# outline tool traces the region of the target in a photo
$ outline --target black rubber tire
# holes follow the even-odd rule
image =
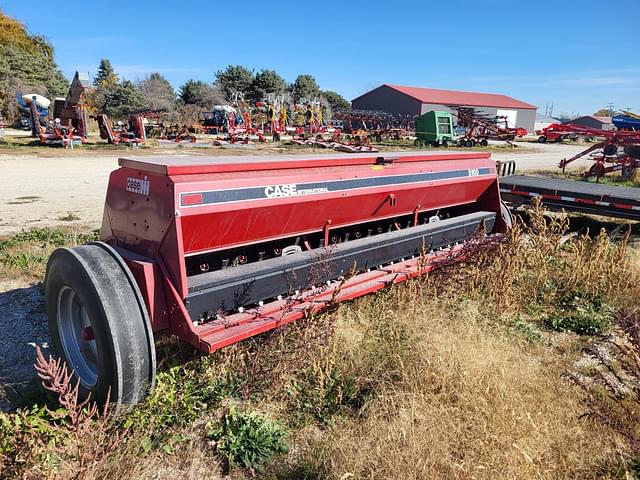
[[[618,146],[614,144],[608,144],[603,147],[603,154],[606,156],[613,156],[617,155],[618,150]]]
[[[542,135],[543,136],[539,136],[537,141],[542,144],[547,142],[547,140],[546,136]]]
[[[147,309],[135,279],[122,258],[113,248],[103,242],[94,242],[80,247],[57,249],[50,257],[47,267],[45,293],[46,305],[52,342],[60,357],[73,369],[62,343],[58,319],[60,292],[68,286],[79,299],[89,318],[95,339],[97,355],[97,380],[94,385],[86,386],[81,384],[80,393],[83,398],[89,396],[102,405],[108,400],[115,405],[115,412],[126,406],[140,402],[155,382],[156,359],[153,333]]]
[[[479,144],[482,147],[487,147],[488,145],[488,141],[485,139],[484,139],[480,141]]]
[[[421,140],[417,139],[415,139],[414,142],[414,146],[417,147],[421,147],[423,146],[423,142]]]
[[[375,140],[377,143],[381,143],[382,141],[382,136],[380,134],[376,134],[375,136]]]

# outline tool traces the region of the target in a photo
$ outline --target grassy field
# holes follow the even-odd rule
[[[156,388],[146,402],[118,418],[76,404],[68,382],[47,381],[48,390],[31,391],[18,412],[0,415],[0,478],[205,478],[351,479],[640,478],[640,315],[636,300],[640,295],[640,260],[636,251],[628,251],[626,239],[613,243],[606,235],[575,237],[566,235],[567,221],[533,208],[527,226],[518,225],[507,238],[495,243],[469,242],[463,263],[445,264],[437,274],[362,299],[205,357],[167,337],[157,339],[160,366]],[[56,231],[23,233],[0,244],[0,275],[37,279],[51,247],[76,242],[92,235]],[[45,370],[54,375],[57,366],[49,364]]]

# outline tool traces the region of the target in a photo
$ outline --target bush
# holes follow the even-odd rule
[[[542,333],[536,324],[526,321],[518,317],[513,325],[513,329],[519,334],[523,336],[529,343],[536,344],[546,344],[545,339]]]
[[[330,423],[333,416],[340,413],[346,413],[352,411],[357,411],[362,408],[369,394],[368,390],[364,386],[357,383],[355,379],[349,378],[334,369],[329,372],[311,371],[306,375],[293,379],[287,389],[294,416],[299,413],[310,415],[315,420],[324,424]]]
[[[584,335],[592,335],[602,333],[611,324],[613,317],[613,310],[603,299],[598,296],[589,295],[578,292],[562,297],[557,309],[545,319],[546,325],[553,330],[562,331],[570,331]]]
[[[274,455],[287,453],[289,449],[288,437],[290,433],[278,423],[262,415],[251,412],[239,412],[231,408],[224,416],[220,425],[209,422],[206,427],[206,437],[216,441],[217,451],[229,465],[238,466],[261,471],[265,463]]]
[[[180,442],[183,438],[175,433],[182,429],[189,428],[201,417],[206,415],[208,411],[218,406],[221,400],[235,394],[239,385],[234,376],[229,374],[221,374],[210,377],[203,366],[204,361],[195,361],[189,367],[177,366],[158,373],[156,386],[147,398],[144,404],[139,405],[122,424],[126,428],[133,428],[142,433],[144,438],[140,445],[144,453],[161,446],[167,453],[173,449],[172,445]]]

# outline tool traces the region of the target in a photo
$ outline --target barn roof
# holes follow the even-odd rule
[[[607,124],[611,124],[612,122],[612,117],[608,116],[599,116],[593,115],[592,117],[602,123]]]
[[[390,84],[383,84],[386,86],[418,100],[423,103],[482,107],[515,108],[522,109],[536,109],[536,106],[523,102],[508,96],[499,94],[481,93],[417,87],[405,86]]]

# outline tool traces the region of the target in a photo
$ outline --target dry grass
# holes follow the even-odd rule
[[[173,478],[180,473],[184,478],[216,477],[225,473],[214,442],[206,439],[205,424],[218,421],[229,406],[267,414],[291,429],[293,442],[289,455],[274,458],[263,475],[272,478],[346,479],[351,478],[481,478],[638,478],[640,426],[636,420],[640,405],[637,383],[640,376],[640,320],[633,303],[640,297],[640,266],[636,252],[627,251],[625,240],[613,245],[604,234],[579,237],[568,235],[563,218],[548,219],[540,209],[533,209],[529,226],[519,226],[503,241],[490,245],[471,242],[458,260],[431,277],[407,283],[231,347],[214,356],[194,360],[182,367],[164,368],[152,397],[114,429],[130,429],[118,447],[84,471],[82,478]],[[67,452],[52,454],[42,444],[22,473],[37,472],[39,478],[67,478],[77,472],[78,462]],[[598,334],[584,335],[550,330],[548,319],[569,316],[575,323],[607,320],[609,310],[617,312]],[[231,469],[231,479],[252,477],[251,471]],[[611,370],[623,384],[612,389]],[[613,343],[598,356],[596,368],[591,357]],[[101,437],[87,435],[89,444]],[[55,466],[41,459],[56,458]]]
[[[359,478],[586,478],[617,461],[618,445],[609,431],[591,419],[580,417],[587,411],[576,389],[562,378],[563,361],[551,347],[529,346],[491,327],[495,320],[482,314],[477,303],[462,300],[454,303],[429,299],[426,289],[417,291],[426,295],[418,302],[401,290],[389,295],[384,304],[395,308],[393,317],[379,320],[396,322],[412,340],[411,352],[397,352],[393,381],[376,381],[377,387],[364,407],[355,415],[343,416],[320,437],[302,440],[304,468],[320,472],[320,477],[341,478],[350,473]],[[339,367],[357,379],[370,375],[372,365],[362,364],[362,355],[373,355],[369,341],[355,332],[337,337],[341,357],[349,359]],[[355,320],[362,325],[369,323],[378,304],[368,300],[355,311]],[[380,354],[390,353],[386,344]],[[410,299],[414,308],[405,307]]]

